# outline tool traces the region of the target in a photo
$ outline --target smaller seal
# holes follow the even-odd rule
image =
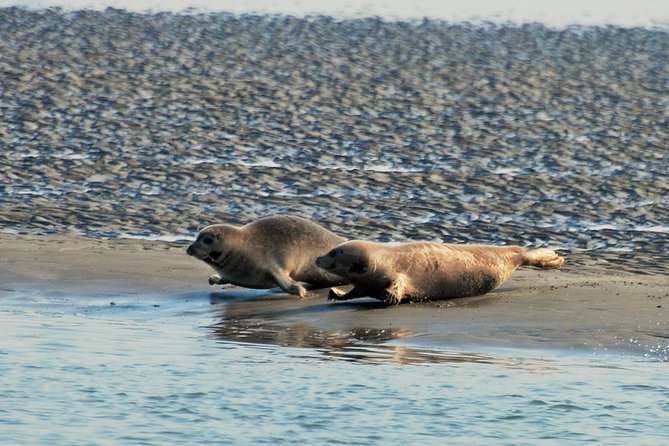
[[[547,248],[529,249],[518,246],[462,245],[421,242],[395,244],[388,244],[354,240],[336,246],[326,254],[316,259],[316,264],[329,272],[340,276],[355,286],[348,294],[333,288],[328,295],[331,300],[345,300],[368,296],[393,304],[411,301],[438,300],[480,295],[490,292],[508,279],[518,267],[527,265],[547,269],[560,268],[565,259]]]
[[[308,220],[293,216],[272,216],[260,219],[240,227],[224,224],[217,224],[209,226],[200,231],[196,239],[187,249],[187,254],[202,260],[216,270],[218,274],[209,277],[209,284],[214,285],[232,284],[248,288],[263,289],[278,287],[290,294],[298,295],[302,298],[306,296],[306,289],[298,282],[305,282],[317,289],[346,283],[341,277],[325,271],[315,265],[315,259],[335,246],[345,241],[345,239]]]

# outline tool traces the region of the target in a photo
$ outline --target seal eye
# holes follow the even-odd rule
[[[213,239],[210,237],[206,237],[202,240],[205,245],[212,245],[213,243]]]

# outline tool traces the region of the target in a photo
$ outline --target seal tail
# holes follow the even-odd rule
[[[527,265],[544,269],[555,269],[560,268],[563,264],[565,259],[557,254],[555,251],[545,248],[540,248],[536,249],[528,249],[523,254],[522,261],[523,261],[522,265],[525,266]]]

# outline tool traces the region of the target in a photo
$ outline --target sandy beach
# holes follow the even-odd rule
[[[301,300],[275,290],[270,292],[208,286],[206,279],[210,273],[208,266],[185,255],[185,244],[64,237],[31,237],[2,234],[0,238],[1,259],[0,278],[4,291],[39,290],[45,292],[66,291],[75,295],[130,295],[163,294],[165,299],[186,293],[194,298],[212,301],[210,310],[221,320],[211,329],[221,339],[248,342],[270,343],[298,347],[333,348],[351,341],[384,342],[399,339],[411,345],[446,347],[458,346],[517,347],[575,349],[588,352],[633,351],[643,354],[666,353],[669,327],[666,311],[669,300],[669,281],[666,277],[624,273],[613,275],[596,265],[571,267],[568,260],[562,270],[542,271],[526,268],[518,271],[499,289],[485,296],[437,302],[409,304],[387,307],[372,299],[365,299],[344,303],[327,302],[325,290],[312,291],[310,299]]]

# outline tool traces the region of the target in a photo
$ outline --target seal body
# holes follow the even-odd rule
[[[355,286],[352,290],[345,294],[336,289],[331,290],[330,298],[334,300],[344,300],[367,296],[393,304],[410,301],[447,299],[485,294],[505,282],[518,267],[528,265],[543,268],[559,268],[565,260],[550,249],[528,249],[518,246],[460,245],[422,242],[390,244],[353,240],[337,246],[316,260],[316,264],[331,273],[339,275]]]
[[[346,240],[311,221],[299,217],[289,216],[273,216],[263,218],[240,227],[223,224],[217,224],[209,226],[200,231],[196,239],[187,249],[187,253],[209,264],[218,274],[209,278],[209,284],[232,284],[244,287],[262,289],[279,287],[288,293],[306,297],[306,289],[299,282],[306,282],[317,288],[346,283],[343,278],[323,270],[315,265],[315,258]]]

